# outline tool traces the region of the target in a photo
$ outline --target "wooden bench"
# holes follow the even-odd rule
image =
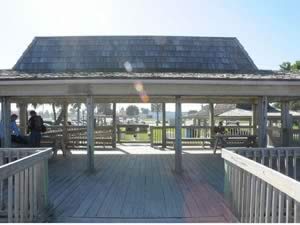
[[[225,135],[219,134],[215,135],[214,154],[219,145],[221,145],[221,147],[256,147],[257,143],[256,141],[257,137],[256,135],[231,135],[223,134]]]
[[[196,146],[200,144],[198,143],[202,143],[202,146],[204,149],[205,143],[209,142],[211,146],[211,142],[212,143],[214,139],[212,138],[183,138],[181,139],[182,145]],[[175,145],[176,139],[174,138],[166,138],[166,142],[169,143],[167,142],[172,142],[172,145],[175,150]]]

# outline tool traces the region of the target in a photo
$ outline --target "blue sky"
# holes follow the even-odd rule
[[[294,61],[300,58],[300,49],[299,45],[300,33],[299,25],[300,17],[300,1],[296,0],[229,0],[225,1],[217,0],[206,1],[202,0],[122,0],[87,0],[83,1],[69,0],[1,0],[0,26],[1,30],[0,41],[0,69],[6,69],[12,67],[34,36],[63,35],[174,35],[197,36],[234,36],[238,38],[260,69],[278,69],[278,65],[283,61]]]

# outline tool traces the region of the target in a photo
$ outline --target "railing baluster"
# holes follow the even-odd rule
[[[285,222],[288,223],[289,221],[290,215],[291,217],[290,213],[291,213],[290,211],[292,204],[291,198],[290,197],[286,195],[286,218]],[[289,151],[285,150],[285,173],[288,177],[289,175]]]
[[[14,198],[13,193],[13,176],[10,176],[8,179],[8,223],[12,223],[13,221],[13,203],[14,199],[12,198]]]
[[[250,186],[251,184],[250,199],[250,208],[249,223],[251,223],[255,222],[254,219],[255,203],[255,189],[256,177],[253,175],[251,175],[251,182]]]
[[[251,188],[251,174],[249,173],[247,173],[246,182],[246,201],[245,214],[245,218],[244,222],[250,222],[250,213],[249,215],[250,209],[250,204]]]
[[[245,202],[246,194],[246,173],[245,171],[241,171],[241,177],[242,175],[241,182],[242,182],[241,187],[241,195],[240,193],[241,201],[241,214],[240,219],[241,217],[241,222],[245,221],[244,220],[245,214],[245,208],[246,200]]]
[[[255,212],[254,222],[257,223],[259,222],[259,218],[260,206],[260,184],[261,180],[258,178],[256,179],[255,194],[255,210],[254,214]]]
[[[19,183],[19,173],[18,173],[14,175],[14,222],[19,222],[19,218],[20,202],[20,192],[19,194],[20,189],[18,188],[20,188]]]
[[[28,210],[29,206],[28,202],[29,192],[29,185],[28,178],[29,180],[29,175],[28,173],[29,169],[26,169],[24,173],[24,214],[25,222],[28,221],[28,215],[29,217],[28,212],[29,212]]]
[[[275,223],[279,221],[277,221],[278,203],[278,192],[273,186],[272,201],[272,214],[271,223]]]
[[[29,220],[32,221],[33,221],[34,215],[34,188],[33,179],[34,181],[33,172],[33,167],[30,167],[29,170],[29,201],[30,207]]]
[[[294,223],[300,223],[300,203],[296,201],[295,200],[294,209]]]
[[[24,188],[24,171],[21,171],[20,174],[20,222],[24,222],[24,195],[25,197]]]
[[[260,195],[260,206],[259,219],[259,223],[263,223],[265,220],[265,213],[266,203],[265,205],[266,201],[266,183],[262,180],[261,179]]]
[[[283,213],[284,209],[283,211],[284,205],[284,194],[280,191],[279,190],[278,205],[278,222],[280,223],[284,222]]]
[[[38,182],[38,176],[37,165],[34,165],[33,168],[33,212],[34,220],[37,216],[38,204],[38,195],[37,197],[38,192],[38,188],[37,184],[38,186],[37,180]]]

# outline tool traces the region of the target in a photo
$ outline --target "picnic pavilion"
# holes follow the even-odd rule
[[[190,167],[200,162],[204,163],[208,162],[209,158],[193,162],[187,165],[182,163],[183,154],[182,145],[182,109],[184,103],[209,103],[208,127],[211,137],[215,126],[214,109],[214,104],[246,104],[251,106],[251,124],[253,132],[257,137],[258,146],[262,148],[267,146],[267,110],[269,103],[279,102],[281,106],[280,117],[283,142],[281,146],[288,146],[291,126],[289,107],[289,102],[300,99],[300,75],[296,74],[276,71],[259,70],[237,38],[231,37],[200,37],[166,36],[72,36],[68,37],[35,37],[11,70],[0,70],[1,117],[5,128],[2,143],[4,148],[11,147],[9,121],[11,103],[17,103],[20,108],[20,125],[23,131],[26,126],[27,114],[27,105],[34,103],[59,103],[65,106],[72,103],[86,103],[87,111],[87,124],[84,128],[86,142],[87,160],[71,164],[77,168],[73,172],[65,175],[82,181],[85,186],[83,177],[77,178],[79,165],[87,164],[83,166],[91,172],[95,171],[95,163],[100,162],[112,176],[116,173],[116,169],[109,167],[109,163],[100,156],[95,160],[95,146],[97,142],[96,136],[98,131],[94,123],[95,116],[94,111],[95,103],[113,103],[113,124],[105,132],[111,134],[111,145],[115,148],[117,143],[116,104],[121,103],[162,103],[163,115],[161,138],[161,146],[166,148],[166,140],[165,107],[166,103],[174,103],[176,108],[175,115],[174,160],[169,167],[158,163],[159,158],[153,159],[152,163],[157,162],[152,168],[164,168],[168,170],[174,169],[177,174],[185,174],[185,166]],[[72,204],[79,205],[80,195],[89,191],[72,194],[62,205],[69,205],[68,212],[73,212]],[[68,131],[66,122],[64,122],[62,141],[66,140]],[[68,167],[61,163],[56,166],[63,171]],[[62,199],[57,191],[57,201]],[[86,185],[92,185],[94,181],[90,180]],[[170,194],[175,186],[170,185]],[[155,175],[152,179],[161,179]],[[115,159],[114,166],[119,163]],[[67,121],[66,113],[63,120]],[[53,181],[59,182],[54,176]],[[76,213],[83,212],[81,208]],[[118,189],[123,186],[120,182]],[[87,207],[84,203],[80,207]],[[110,175],[105,178],[107,182]],[[191,200],[186,203],[191,205]]]
[[[2,101],[2,116],[4,123],[9,115],[10,103],[19,103],[21,110],[20,123],[23,128],[26,120],[24,112],[27,104],[32,103],[44,103],[61,102],[65,103],[80,102],[87,104],[87,148],[89,160],[88,167],[93,171],[94,135],[94,102],[113,103],[115,112],[115,103],[130,102],[176,103],[176,161],[175,165],[176,171],[180,172],[182,168],[181,161],[182,148],[181,141],[181,103],[210,103],[210,116],[209,123],[214,125],[213,104],[218,103],[250,104],[253,108],[253,119],[253,124],[258,133],[258,144],[262,147],[267,145],[267,106],[269,102],[281,102],[282,107],[281,116],[283,123],[282,129],[289,128],[288,117],[289,113],[288,104],[290,100],[297,99],[300,95],[298,87],[300,83],[297,75],[268,71],[262,71],[258,69],[241,44],[236,38],[212,37],[118,36],[93,36],[91,37],[36,37],[28,47],[12,69],[0,71],[1,86],[0,93]],[[115,145],[116,131],[112,128],[113,145]],[[4,146],[9,146],[9,138],[4,138]]]

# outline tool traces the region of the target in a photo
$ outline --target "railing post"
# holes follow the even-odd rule
[[[154,133],[153,129],[154,130],[152,126],[150,128],[150,146],[153,147],[154,145],[154,141],[153,138],[154,140],[153,131]]]
[[[175,172],[177,173],[181,173],[182,171],[182,135],[181,130],[182,124],[181,105],[181,101],[180,96],[176,96],[176,102],[175,121],[176,126],[175,133]]]
[[[231,167],[230,163],[225,160],[224,163],[225,176],[224,177],[224,194],[226,201],[230,204],[231,204],[231,200],[232,196],[231,195],[230,178],[230,173]]]
[[[89,172],[93,172],[95,168],[94,167],[94,100],[93,96],[88,96],[87,99],[87,157],[88,155],[87,163],[88,163],[87,167]]]
[[[27,104],[25,103],[19,103],[19,114],[20,128],[21,134],[24,135],[26,134],[27,122]]]
[[[10,147],[11,145],[11,137],[10,120],[10,116],[11,112],[10,103],[8,97],[2,97],[1,100],[1,117],[3,129],[3,137],[1,141],[1,147]]]
[[[115,148],[116,148],[116,140],[117,136],[116,138],[117,127],[116,112],[116,103],[113,103],[113,107],[112,118],[113,116],[112,121],[112,127],[113,125],[112,132],[112,147]]]
[[[166,148],[166,103],[162,103],[162,148]]]
[[[253,135],[256,135],[257,133],[257,104],[252,104],[252,121],[253,131]]]
[[[285,102],[281,102],[281,140],[282,146],[290,146],[290,135],[292,134],[291,130],[292,126],[291,116],[289,113],[289,102],[287,101],[283,101]]]
[[[266,96],[261,96],[263,97],[259,97],[258,108],[259,127],[258,132],[258,143],[259,147],[266,147],[267,145],[267,111],[268,101]]]
[[[209,103],[209,117],[210,133],[210,138],[214,138],[214,127],[215,123],[214,118],[214,105],[213,103]],[[211,147],[213,147],[213,142],[214,144],[213,140],[211,143]]]

